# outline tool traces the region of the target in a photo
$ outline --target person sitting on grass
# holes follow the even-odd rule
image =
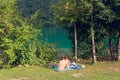
[[[63,56],[61,56],[58,64],[56,67],[57,70],[60,71],[64,70],[64,69],[66,65],[65,61]]]
[[[55,64],[53,67],[55,71],[58,71],[69,70],[70,66],[70,62],[66,56],[61,56],[58,64]]]
[[[70,67],[70,61],[67,56],[64,56],[64,59],[66,64],[65,69],[68,69],[69,71]]]
[[[78,70],[83,68],[84,67],[80,66],[76,63],[75,64],[75,60],[71,60],[71,63],[69,60],[66,56],[61,56],[63,57],[60,57],[59,63],[54,65],[53,67],[55,71],[59,71],[72,70]]]

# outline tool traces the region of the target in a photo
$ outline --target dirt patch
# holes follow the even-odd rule
[[[119,71],[120,69],[116,67],[109,67],[108,69],[112,71]]]
[[[29,78],[25,77],[20,77],[22,78],[18,78],[10,79],[11,80],[31,80]]]
[[[83,77],[84,75],[80,73],[77,73],[73,74],[73,77]]]

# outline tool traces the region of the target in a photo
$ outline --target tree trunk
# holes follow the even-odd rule
[[[118,36],[117,43],[117,59],[119,62],[120,58],[120,31]]]
[[[94,26],[93,22],[94,24],[93,18],[93,14],[91,14],[91,32],[92,44],[92,63],[96,63],[97,62],[96,55],[95,45],[94,34],[94,28],[93,30]]]
[[[96,63],[97,62],[96,55],[95,44],[94,37],[94,33],[93,28],[91,28],[91,32],[92,42],[92,56],[93,58],[92,63]]]
[[[112,37],[109,37],[109,48],[111,56],[111,59],[114,60],[113,52],[113,48],[112,45],[113,47],[112,42]]]
[[[75,46],[75,59],[77,62],[77,32],[76,27],[76,23],[74,21],[74,34]]]

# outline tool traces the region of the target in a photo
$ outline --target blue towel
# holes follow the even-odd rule
[[[77,65],[78,66],[72,65],[71,64],[69,69],[65,68],[65,69],[59,71],[73,70],[78,70],[82,69],[82,67]],[[54,65],[53,68],[55,71],[58,71],[58,66]]]

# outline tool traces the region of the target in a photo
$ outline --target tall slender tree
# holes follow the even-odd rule
[[[106,12],[107,16],[102,16],[105,18],[102,18],[106,24],[104,24],[108,26],[105,27],[107,32],[110,32],[108,34],[110,42],[109,46],[110,44],[110,51],[112,60],[114,60],[114,57],[118,58],[116,59],[119,60],[119,27],[120,29],[119,25],[120,27],[119,23],[119,19],[120,17],[119,12],[120,14],[119,9],[120,8],[119,1],[117,0],[103,0],[103,2],[109,9],[103,12],[104,15]],[[118,36],[116,41],[115,42],[117,43],[116,48],[114,48],[114,44],[113,46],[112,43],[113,39],[111,38]],[[116,55],[117,52],[117,57]]]
[[[95,63],[96,63],[97,59],[96,61],[96,55],[95,44],[95,40],[94,36],[95,32],[94,27],[94,0],[93,0],[91,10],[91,29],[90,30],[92,43],[92,55],[93,59],[92,62]]]
[[[92,60],[92,63],[96,63],[97,62],[97,58],[96,58],[96,50],[95,50],[95,30],[94,30],[96,26],[95,25],[96,25],[96,22],[95,22],[97,18],[97,15],[99,15],[100,10],[103,8],[103,5],[101,1],[97,1],[97,0],[86,0],[85,2],[86,2],[86,5],[88,7],[88,15],[89,15],[89,18],[88,18],[90,23],[91,45],[92,46],[92,59],[94,59]],[[89,18],[90,18],[90,19]]]
[[[84,8],[83,1],[73,0],[62,0],[60,3],[55,6],[54,5],[55,15],[55,20],[59,22],[60,25],[61,23],[65,26],[69,27],[73,27],[74,33],[74,49],[75,53],[74,51],[75,55],[74,53],[75,56],[76,61],[77,59],[77,52],[78,54],[77,49],[77,28],[78,26],[76,25],[81,24],[77,21],[81,18],[82,18],[82,16],[85,10]]]

